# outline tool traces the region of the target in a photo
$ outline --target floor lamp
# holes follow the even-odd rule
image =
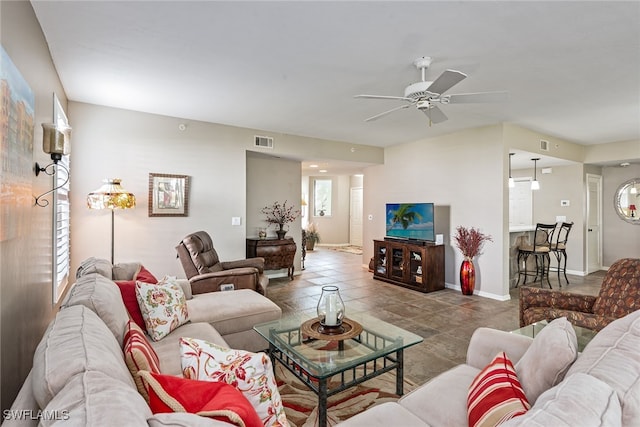
[[[114,209],[126,209],[135,207],[135,198],[134,194],[128,192],[122,188],[120,179],[105,179],[102,186],[98,189],[88,194],[87,199],[87,204],[90,209],[111,209],[111,263],[114,264]]]

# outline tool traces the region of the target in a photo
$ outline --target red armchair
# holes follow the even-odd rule
[[[634,258],[625,258],[617,261],[610,267],[605,276],[598,296],[584,295],[567,292],[528,287],[520,287],[519,304],[520,327],[545,319],[550,320],[561,317],[567,317],[569,321],[575,325],[598,331],[614,320],[640,309],[640,259]]]

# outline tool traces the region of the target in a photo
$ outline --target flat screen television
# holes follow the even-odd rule
[[[434,218],[434,203],[386,203],[386,237],[393,238],[429,241],[435,241]]]

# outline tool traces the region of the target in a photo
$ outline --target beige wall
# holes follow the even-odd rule
[[[447,238],[451,236],[458,225],[477,228],[493,237],[494,241],[487,244],[483,254],[475,260],[477,274],[476,289],[483,295],[499,299],[508,299],[508,235],[506,228],[508,219],[503,212],[506,192],[506,173],[505,150],[502,144],[502,126],[491,126],[395,146],[385,149],[385,165],[366,168],[364,182],[364,213],[365,219],[363,260],[367,263],[373,252],[373,239],[383,238],[385,233],[385,202],[433,202],[449,211]],[[448,285],[459,285],[458,271],[463,255],[448,243],[445,248],[445,279]],[[366,218],[372,214],[372,221]]]
[[[585,147],[585,163],[614,162],[618,163],[623,162],[637,161],[640,160],[640,140],[634,140],[632,141],[625,141],[589,146]]]
[[[603,244],[603,265],[607,267],[611,265],[615,260],[625,257],[635,257],[640,258],[640,226],[626,222],[619,218],[615,211],[613,202],[615,194],[619,186],[624,182],[633,178],[640,178],[640,165],[634,164],[627,167],[622,167],[616,166],[603,168],[603,235],[605,236]]]
[[[110,212],[88,210],[85,204],[86,195],[100,186],[103,178],[121,178],[123,186],[137,196],[137,208],[125,211],[117,211],[115,215],[115,262],[141,261],[156,275],[185,275],[175,256],[174,247],[181,238],[194,231],[206,229],[213,237],[217,248],[225,259],[236,259],[245,256],[245,237],[256,235],[256,227],[263,223],[264,216],[258,208],[247,206],[248,175],[252,177],[252,186],[259,178],[247,171],[247,150],[253,150],[253,136],[265,132],[210,123],[189,121],[184,132],[179,129],[182,119],[80,103],[70,102],[69,109],[74,125],[72,163],[72,271],[85,258],[91,256],[110,258]],[[191,177],[189,217],[148,217],[148,173],[186,174]],[[259,156],[281,157],[282,161],[321,152],[325,158],[347,152],[350,159],[361,161],[374,161],[382,156],[382,149],[358,149],[355,154],[350,151],[350,145],[278,134],[275,138],[276,149],[255,153]],[[295,205],[300,205],[300,164],[296,159],[297,170],[292,177],[290,168],[279,170],[266,162],[260,167],[266,167],[264,182],[273,184],[261,192],[271,201],[285,188]],[[231,226],[232,217],[241,217],[241,226]],[[288,187],[296,178],[295,191]],[[300,225],[297,230],[292,230],[298,239]]]
[[[33,206],[3,206],[12,217],[20,217],[23,225],[13,238],[0,242],[0,290],[1,312],[0,320],[1,336],[1,386],[0,403],[3,411],[10,406],[31,366],[34,350],[44,331],[57,309],[53,304],[51,263],[52,245],[51,206],[45,208]],[[35,97],[35,128],[33,146],[33,160],[45,165],[50,164],[50,158],[42,150],[42,122],[53,122],[53,92],[57,95],[64,107],[67,99],[49,55],[48,48],[29,1],[2,1],[0,5],[0,39],[5,50],[29,85]],[[33,195],[40,194],[51,189],[51,178],[41,175],[36,179],[31,162],[27,170],[21,171],[31,178]]]
[[[246,167],[247,185],[246,190],[247,212],[259,213],[265,206],[270,206],[277,201],[282,203],[287,201],[287,206],[294,205],[299,209],[300,205],[301,162],[256,154],[248,151]],[[258,215],[248,215],[246,225],[247,237],[257,237],[259,228],[266,228],[270,237],[275,237],[275,226],[268,227],[263,214]],[[298,248],[294,262],[296,275],[301,269],[301,217],[288,225],[287,237],[292,237],[296,243]],[[269,277],[286,276],[286,269],[281,271],[267,271]]]

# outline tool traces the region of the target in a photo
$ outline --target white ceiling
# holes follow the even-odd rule
[[[31,1],[50,47],[53,60],[70,100],[269,131],[379,146],[388,146],[498,122],[509,122],[584,145],[640,139],[640,2],[582,1],[487,1],[361,1],[351,2],[315,1],[281,2],[163,1],[117,2],[116,1]],[[450,120],[430,127],[424,115],[410,107],[367,124],[363,119],[402,104],[398,101],[353,99],[357,93],[402,95],[405,86],[421,79],[412,61],[421,56],[434,57],[428,76],[432,80],[447,68],[465,72],[469,76],[447,93],[507,90],[510,100],[499,104],[442,105]]]

